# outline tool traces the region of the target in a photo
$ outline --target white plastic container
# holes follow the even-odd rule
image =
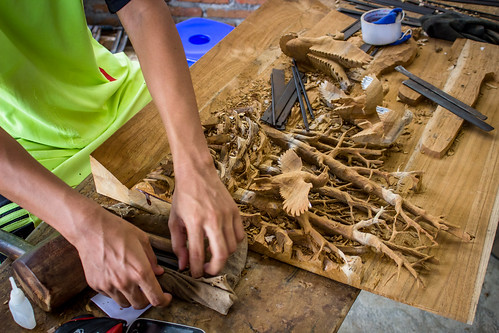
[[[402,15],[398,15],[395,22],[390,24],[378,24],[372,23],[385,16],[392,10],[389,8],[381,8],[379,9],[375,9],[365,12],[361,17],[361,25],[362,37],[365,43],[373,45],[385,45],[390,44],[398,40],[401,36],[401,23],[405,16],[405,12],[402,11]]]
[[[12,290],[10,295],[9,308],[16,323],[22,327],[28,329],[32,329],[36,327],[36,322],[33,309],[29,301],[26,297],[21,289],[17,287],[15,281],[13,277],[9,277],[12,286]]]

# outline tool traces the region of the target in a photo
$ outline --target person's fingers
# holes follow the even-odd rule
[[[131,306],[130,302],[127,299],[120,291],[116,290],[105,293],[110,297],[123,308],[127,308]]]
[[[195,278],[199,277],[203,275],[203,265],[205,256],[204,247],[204,242],[203,231],[197,224],[193,224],[191,228],[187,230],[189,242],[189,251],[188,249],[189,257],[189,264],[191,272],[191,275]]]
[[[210,245],[210,249],[212,256],[208,263],[204,264],[204,268],[207,273],[211,275],[215,275],[219,273],[225,264],[229,254],[226,243],[224,240],[222,231],[219,229],[209,229],[206,231],[209,241]]]
[[[236,249],[237,247],[237,243],[234,228],[234,224],[232,222],[224,224],[223,228],[223,232],[225,237],[227,249],[229,253],[233,253]]]
[[[142,291],[138,286],[134,286],[123,292],[123,294],[127,299],[131,306],[135,309],[142,309],[149,305],[150,303]]]
[[[242,241],[246,236],[246,234],[242,223],[242,219],[240,214],[238,210],[236,214],[234,217],[233,222],[235,235],[238,242]]]
[[[147,242],[144,246],[144,250],[153,270],[154,274],[156,275],[160,275],[164,273],[164,269],[160,266],[158,265],[156,256],[149,241],[147,241]]]
[[[179,270],[184,270],[187,266],[189,260],[189,256],[187,246],[187,236],[184,228],[179,221],[178,217],[174,214],[173,209],[169,221],[169,229],[171,234],[172,246],[174,252],[178,259]]]
[[[172,297],[169,293],[164,293],[158,281],[154,276],[150,276],[149,278],[145,280],[143,284],[141,284],[141,292],[148,301],[150,304],[156,307],[166,307],[171,301]]]

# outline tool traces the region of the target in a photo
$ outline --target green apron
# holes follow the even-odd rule
[[[93,39],[87,26],[82,2],[78,0],[35,1],[31,0],[1,0],[0,5],[0,126],[13,137],[39,162],[69,185],[74,187],[90,174],[89,154],[151,100],[138,63],[130,61],[124,53],[113,54]],[[5,230],[14,230],[20,225],[9,225]]]

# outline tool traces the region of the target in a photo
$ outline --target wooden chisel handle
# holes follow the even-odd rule
[[[170,239],[148,233],[149,239],[152,247],[162,251],[164,251],[169,253],[173,253],[172,243]]]

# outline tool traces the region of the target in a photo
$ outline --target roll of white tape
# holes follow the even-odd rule
[[[406,13],[402,11],[402,15],[398,15],[394,23],[386,24],[375,24],[374,22],[386,16],[391,10],[390,8],[381,8],[379,9],[375,9],[364,13],[361,17],[361,25],[362,37],[365,43],[376,45],[385,45],[390,44],[398,40],[401,36],[401,23]]]

